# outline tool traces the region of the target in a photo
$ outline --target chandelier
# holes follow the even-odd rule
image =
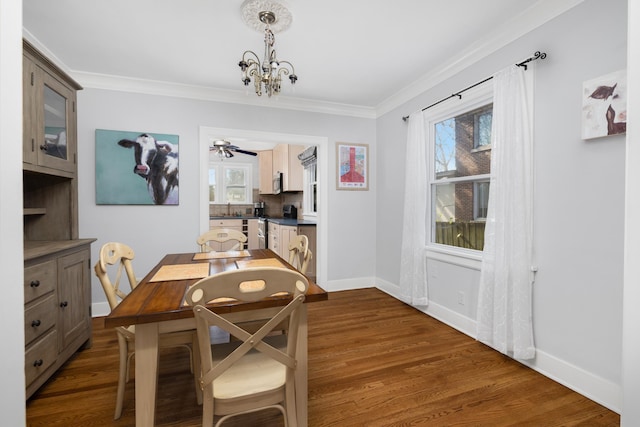
[[[264,91],[269,96],[280,93],[282,78],[288,76],[291,84],[295,85],[297,78],[293,65],[288,61],[281,61],[277,59],[276,52],[274,48],[275,38],[271,27],[277,20],[275,10],[260,10],[257,16],[259,23],[250,20],[255,19],[256,15],[247,17],[255,6],[263,7],[271,2],[250,1],[244,9],[246,22],[255,27],[264,25],[264,56],[262,64],[257,54],[249,50],[245,51],[241,60],[238,64],[242,72],[242,82],[246,87],[253,81],[256,94],[260,97]],[[286,19],[279,25],[282,29],[290,24],[290,15],[285,8],[277,3],[277,8],[283,11]]]

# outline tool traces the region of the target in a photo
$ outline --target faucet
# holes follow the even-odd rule
[[[228,202],[227,209],[227,216],[230,216],[231,215],[230,210],[230,202]]]

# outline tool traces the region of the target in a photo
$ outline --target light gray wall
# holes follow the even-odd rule
[[[95,262],[100,246],[109,241],[127,242],[136,252],[135,267],[138,275],[145,274],[167,253],[196,251],[195,240],[199,233],[199,205],[200,175],[198,154],[200,126],[327,137],[329,165],[327,176],[320,176],[321,185],[328,186],[328,206],[326,222],[328,275],[325,283],[319,283],[330,290],[334,281],[341,288],[345,282],[355,286],[372,286],[375,273],[375,221],[375,120],[258,107],[94,89],[86,89],[78,92],[79,228],[81,237],[93,237],[99,239],[92,245],[92,258]],[[95,129],[121,130],[175,134],[180,135],[180,206],[131,206],[95,204]],[[371,191],[335,191],[335,145],[336,141],[370,144],[372,158]],[[92,286],[94,304],[105,302],[104,294],[98,281],[94,276]]]
[[[622,301],[625,136],[617,136],[585,141],[581,139],[581,94],[583,81],[626,68],[627,2],[620,0],[611,1],[588,0],[553,20],[381,118],[377,121],[378,169],[377,231],[378,241],[376,276],[392,293],[399,280],[401,225],[401,203],[404,185],[403,169],[406,141],[406,126],[401,117],[432,103],[540,50],[548,54],[547,59],[538,61],[535,80],[535,249],[538,272],[534,288],[534,327],[538,356],[532,366],[614,409],[620,410],[621,397]],[[478,270],[430,260],[429,289],[433,310],[460,329],[474,335]],[[457,303],[458,292],[465,292],[468,302],[463,306]]]

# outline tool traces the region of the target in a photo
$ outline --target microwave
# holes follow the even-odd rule
[[[283,174],[280,172],[278,172],[274,174],[273,179],[273,194],[279,194],[281,193],[283,189],[282,184]]]

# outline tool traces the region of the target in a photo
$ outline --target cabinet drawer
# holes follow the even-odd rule
[[[230,227],[242,229],[243,223],[242,219],[225,219],[223,220],[217,219],[209,221],[210,229],[215,228],[230,228]]]
[[[25,344],[29,344],[34,340],[50,329],[55,326],[58,311],[56,305],[56,300],[54,295],[52,295],[25,310],[24,326],[25,336]]]
[[[29,385],[50,366],[56,361],[57,351],[57,334],[56,329],[53,329],[40,340],[35,343],[31,348],[26,351],[25,356],[25,375],[26,385]]]
[[[38,264],[25,268],[24,273],[24,284],[25,304],[54,290],[56,285],[57,275],[56,260],[52,260]]]

